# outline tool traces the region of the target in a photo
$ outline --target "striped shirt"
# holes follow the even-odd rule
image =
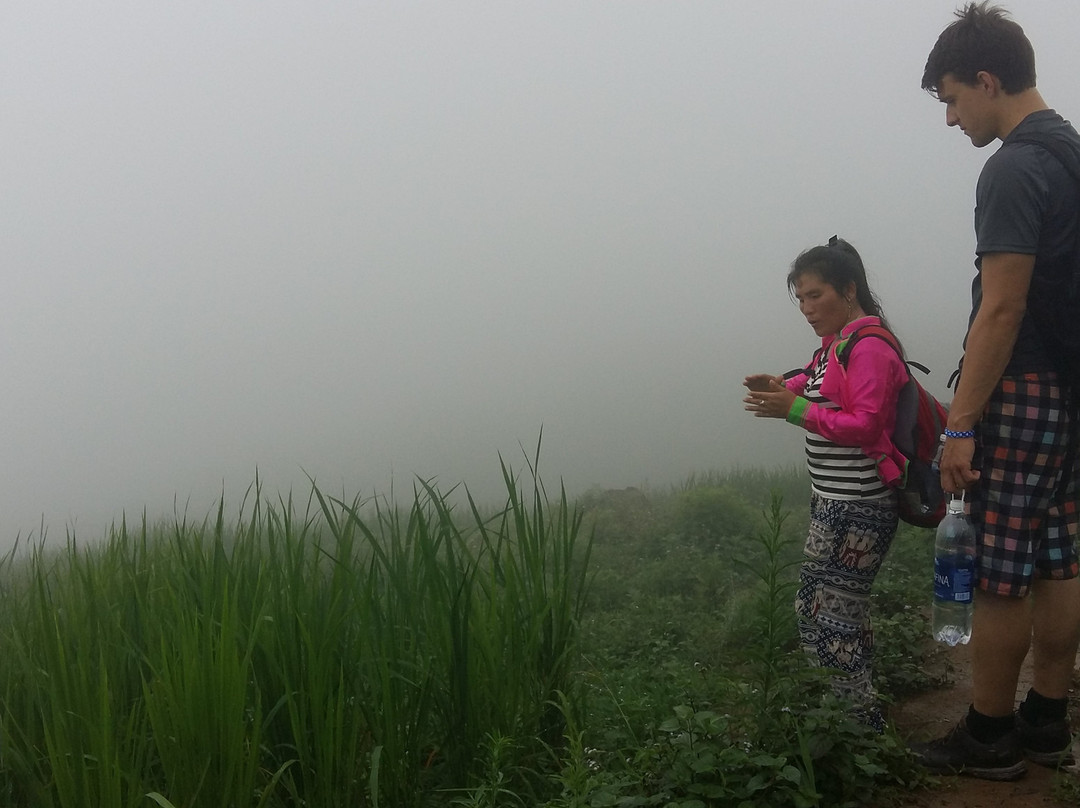
[[[819,435],[807,431],[805,445],[812,490],[822,496],[840,500],[869,499],[887,496],[890,492],[878,475],[875,462],[855,446],[841,446]],[[826,350],[810,373],[802,395],[811,403],[832,410],[839,409],[839,405],[821,395],[820,387],[831,350]]]

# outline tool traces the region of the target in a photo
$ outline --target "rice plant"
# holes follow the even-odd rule
[[[3,563],[0,704],[0,795],[12,806],[79,808],[156,805],[189,808],[208,806],[422,806],[469,793],[490,776],[492,739],[501,739],[498,760],[512,772],[505,785],[528,792],[527,779],[564,731],[563,713],[552,707],[558,693],[574,693],[577,625],[583,602],[589,540],[564,492],[551,504],[531,464],[532,496],[503,464],[508,501],[494,517],[484,516],[470,497],[463,514],[431,483],[418,481],[409,507],[388,500],[331,498],[314,486],[303,511],[290,498],[264,502],[257,480],[235,521],[226,520],[224,503],[199,523],[179,517],[169,525],[121,524],[95,545],[71,541],[57,553],[38,547],[26,557],[9,556]]]

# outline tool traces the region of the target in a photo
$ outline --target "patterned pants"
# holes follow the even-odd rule
[[[870,589],[895,535],[898,521],[895,496],[866,500],[834,500],[812,493],[810,526],[800,573],[800,585],[795,604],[802,646],[816,663],[834,671],[832,686],[835,693],[852,704],[868,723],[880,729],[882,722],[871,681],[873,641],[869,612]]]

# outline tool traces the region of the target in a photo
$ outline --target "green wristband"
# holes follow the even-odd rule
[[[810,402],[805,398],[801,396],[796,396],[785,417],[789,423],[799,426],[803,426],[806,414],[809,410]]]

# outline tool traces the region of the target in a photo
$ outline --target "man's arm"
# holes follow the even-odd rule
[[[982,300],[979,310],[968,332],[961,376],[949,410],[948,426],[950,430],[963,431],[972,429],[979,419],[1011,356],[1026,306],[1027,295],[1035,260],[1034,256],[1012,253],[988,253],[981,260]],[[942,486],[945,490],[956,493],[968,487],[978,479],[979,472],[970,467],[975,445],[972,439],[947,439],[941,465]]]

